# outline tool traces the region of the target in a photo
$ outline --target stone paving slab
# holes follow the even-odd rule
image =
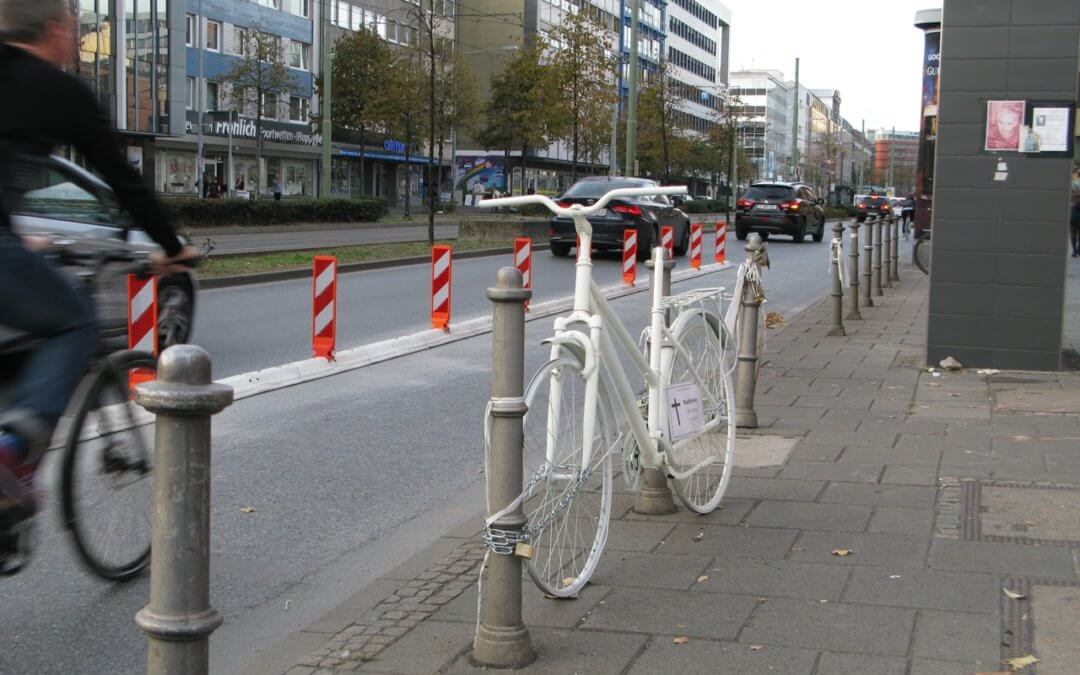
[[[683,645],[674,645],[671,640],[657,637],[634,664],[629,673],[633,675],[655,675],[659,673],[735,673],[750,675],[774,675],[780,673],[787,675],[811,675],[814,671],[817,654],[813,649],[801,649],[700,640],[693,640]]]
[[[650,592],[646,601],[640,589],[618,588],[581,623],[582,628],[608,631],[640,633],[675,637],[682,636],[734,640],[757,603],[753,597],[744,595],[721,595],[696,591],[680,591]]]
[[[759,607],[739,637],[740,642],[782,645],[845,652],[903,656],[907,654],[915,617],[915,610],[799,600],[771,599]]]

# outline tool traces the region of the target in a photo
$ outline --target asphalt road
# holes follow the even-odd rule
[[[425,547],[432,538],[478,511],[482,504],[482,439],[480,422],[490,385],[490,336],[481,336],[407,357],[241,401],[215,419],[212,536],[212,601],[227,621],[211,638],[212,672],[227,673],[251,666],[252,655],[277,643],[325,613],[368,582]],[[2,580],[0,673],[131,673],[145,671],[146,641],[133,624],[133,616],[147,601],[148,583],[145,576],[121,587],[101,582],[81,570],[57,523],[51,490],[41,522],[43,536],[35,562],[18,577]],[[286,282],[204,293],[195,339],[209,348],[220,375],[307,356],[307,282]],[[353,274],[342,278],[342,346],[426,328],[422,266]],[[794,245],[779,238],[769,245],[773,268],[766,275],[770,311],[791,312],[820,296],[827,286],[825,243]],[[463,318],[487,311],[482,291],[504,260],[463,261],[457,268],[456,316]],[[572,262],[537,255],[537,292],[542,299],[568,291]],[[635,336],[643,326],[649,296],[641,292],[613,303]],[[527,373],[539,366],[547,351],[539,341],[550,333],[550,318],[527,324]],[[675,291],[703,285],[731,284],[733,271],[676,284]],[[598,279],[611,283],[618,274],[618,260],[597,261]],[[47,488],[55,485],[51,458],[45,468]]]

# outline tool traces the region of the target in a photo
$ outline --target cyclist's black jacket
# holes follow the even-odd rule
[[[130,165],[120,149],[118,139],[90,89],[78,78],[20,49],[0,43],[0,91],[7,91],[8,103],[0,107],[0,179],[8,196],[3,202],[11,205],[10,196],[16,189],[19,157],[45,158],[59,145],[71,145],[81,152],[89,165],[96,169],[114,191],[119,201],[134,218],[136,224],[147,232],[171,257],[182,249],[168,215],[138,172]],[[0,204],[0,228],[10,228],[9,209]]]

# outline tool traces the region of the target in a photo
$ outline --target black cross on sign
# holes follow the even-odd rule
[[[679,409],[682,405],[677,399],[670,407],[675,411],[677,420],[677,425],[681,426],[681,417],[679,414]]]

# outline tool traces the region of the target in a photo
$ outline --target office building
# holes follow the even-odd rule
[[[868,132],[875,152],[873,154],[873,184],[884,186],[898,195],[913,194],[918,156],[919,134],[913,131],[896,131],[883,129]]]
[[[790,147],[788,140],[790,129],[788,105],[789,92],[782,73],[776,70],[743,70],[730,73],[730,93],[738,103],[739,118],[737,136],[739,146],[745,153],[754,168],[753,175],[739,177],[744,182],[760,179],[783,179],[789,175],[788,166]]]

